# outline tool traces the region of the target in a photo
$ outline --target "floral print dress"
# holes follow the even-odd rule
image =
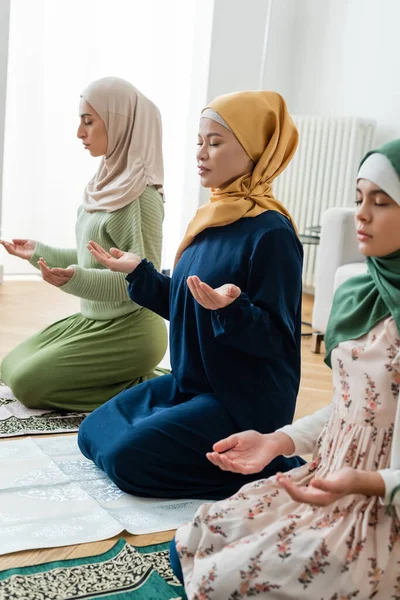
[[[253,597],[278,600],[368,600],[400,600],[400,516],[395,510],[390,515],[379,498],[360,495],[347,496],[326,507],[317,507],[293,501],[286,492],[277,485],[275,476],[245,485],[234,496],[222,501],[201,505],[193,521],[177,529],[176,540],[189,600],[236,600]],[[305,485],[316,475],[322,477],[345,466],[366,470],[378,470],[389,467],[391,445],[400,384],[400,367],[395,359],[400,349],[400,337],[393,319],[387,318],[359,340],[341,343],[332,353],[334,390],[333,411],[316,444],[311,462],[290,472],[291,480]]]

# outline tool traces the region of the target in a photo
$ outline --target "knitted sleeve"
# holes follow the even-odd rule
[[[142,258],[151,257],[157,265],[161,265],[162,229],[164,211],[162,198],[154,188],[148,188],[140,198],[132,202],[127,211],[123,209],[114,212],[106,226],[106,233],[112,245],[124,251],[135,253]],[[65,292],[89,300],[101,302],[131,302],[127,289],[126,274],[111,272],[100,264],[93,268],[84,268],[74,263],[74,274],[70,280],[59,289]]]
[[[37,263],[40,258],[44,258],[49,267],[67,268],[68,266],[77,262],[77,249],[66,249],[51,247],[36,241],[36,244],[33,255],[29,262],[35,267],[39,268]]]

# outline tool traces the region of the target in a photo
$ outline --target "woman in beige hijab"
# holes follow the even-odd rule
[[[157,107],[131,84],[119,78],[107,77],[91,84],[82,93],[80,105],[80,124],[76,135],[93,157],[102,156],[99,168],[85,189],[76,224],[76,249],[53,248],[32,240],[15,239],[11,242],[1,242],[6,250],[40,268],[44,280],[65,292],[81,298],[81,312],[54,324],[33,336],[12,350],[1,364],[1,376],[18,399],[28,407],[90,412],[118,393],[154,376],[154,370],[165,353],[167,344],[166,328],[162,318],[133,302],[128,295],[124,274],[108,271],[93,258],[86,245],[94,239],[101,245],[116,246],[150,260],[159,269],[161,258],[163,207],[163,169],[161,119]]]

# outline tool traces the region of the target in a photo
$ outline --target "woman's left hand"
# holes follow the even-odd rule
[[[291,481],[289,477],[281,473],[277,474],[277,480],[280,486],[285,489],[292,499],[296,501],[317,506],[326,506],[347,495],[357,493],[363,493],[358,489],[357,480],[357,470],[349,467],[345,467],[337,471],[329,474],[324,478],[313,478],[308,486],[301,486]]]
[[[214,289],[202,281],[196,276],[192,276],[187,279],[188,286],[192,294],[198,303],[205,308],[211,310],[215,310],[223,308],[234,302],[240,295],[241,291],[239,287],[233,284],[226,284],[218,288]]]
[[[50,269],[44,259],[40,258],[38,262],[41,272],[43,280],[57,287],[60,287],[67,283],[72,277],[74,274],[74,268],[71,266],[65,269],[58,268],[54,268]]]

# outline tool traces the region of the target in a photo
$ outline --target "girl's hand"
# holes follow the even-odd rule
[[[294,443],[285,433],[262,434],[253,430],[249,430],[232,435],[214,444],[213,448],[214,452],[207,453],[206,456],[213,464],[223,470],[244,474],[258,473],[275,458],[281,454],[291,454],[294,450]]]
[[[36,243],[35,241],[26,239],[13,239],[11,243],[0,239],[0,243],[6,250],[10,254],[26,260],[30,260],[33,256]]]
[[[96,260],[100,263],[104,265],[110,270],[115,272],[132,273],[142,260],[139,256],[133,253],[124,252],[116,248],[111,248],[109,253],[94,241],[90,241],[87,247]]]
[[[288,477],[283,474],[277,474],[277,479],[280,486],[284,488],[293,500],[319,506],[326,506],[339,499],[347,495],[356,494],[384,496],[385,492],[385,488],[383,480],[380,474],[376,472],[363,471],[354,469],[349,467],[345,467],[337,471],[329,474],[324,478],[320,478],[314,477],[311,481],[309,486],[300,486],[292,482]]]
[[[65,269],[58,268],[54,268],[50,269],[44,259],[40,258],[38,262],[41,272],[43,280],[57,287],[61,287],[71,279],[74,274],[74,268],[71,266]]]
[[[226,284],[218,288],[214,289],[202,281],[196,276],[192,276],[187,279],[188,286],[192,294],[198,303],[206,309],[215,310],[223,308],[231,304],[240,296],[241,292],[240,288],[233,284]]]

